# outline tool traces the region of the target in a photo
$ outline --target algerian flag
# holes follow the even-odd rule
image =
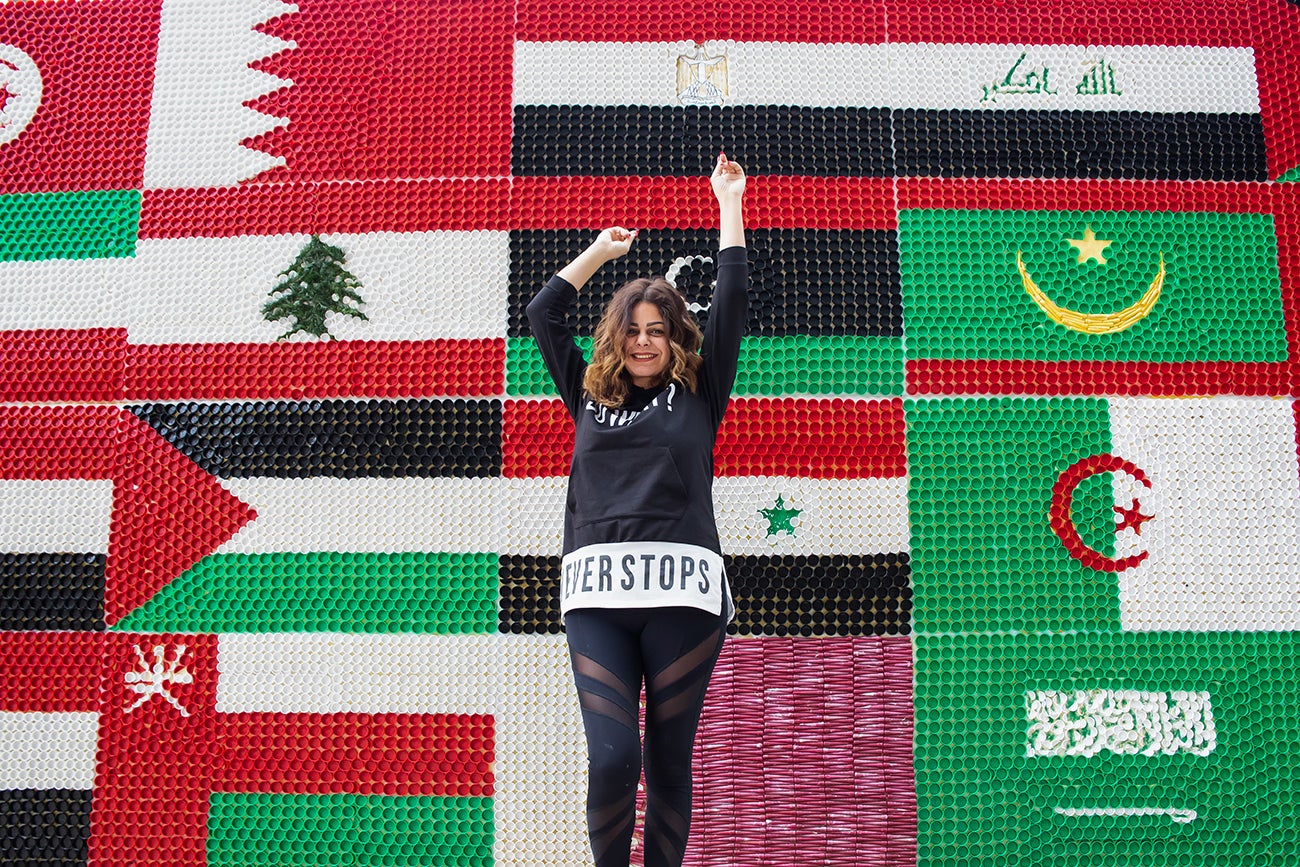
[[[1017,399],[915,400],[907,403],[912,567],[918,632],[1029,630],[1291,630],[1300,626],[1300,476],[1297,465],[1295,416],[1290,401],[1259,398],[1167,399]]]

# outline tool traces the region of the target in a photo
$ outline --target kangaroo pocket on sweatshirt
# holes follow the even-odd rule
[[[576,455],[570,480],[567,505],[573,516],[573,527],[581,527],[600,522],[628,518],[679,518],[687,505],[687,492],[670,449],[661,446],[641,448],[634,451],[590,451]]]

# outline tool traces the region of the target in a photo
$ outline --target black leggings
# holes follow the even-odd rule
[[[644,833],[646,867],[679,867],[684,856],[691,818],[693,745],[708,682],[721,650],[725,633],[725,618],[691,607],[638,609],[580,609],[566,614],[568,644],[583,716],[589,756],[588,827],[596,867],[625,867],[629,862],[638,784],[643,765],[638,715],[642,681],[646,692],[644,764],[647,797]]]

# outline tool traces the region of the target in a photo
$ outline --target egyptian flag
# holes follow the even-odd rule
[[[899,262],[905,320],[908,390],[914,393],[994,392],[1052,394],[1285,394],[1297,339],[1284,314],[1294,299],[1295,206],[1287,197],[1267,186],[1078,184],[981,183],[906,181],[899,186]]]
[[[1209,399],[1091,398],[914,400],[907,405],[911,550],[919,632],[1295,630],[1300,623],[1300,554],[1294,542],[1300,532],[1300,468],[1297,464],[1296,416],[1291,401],[1249,397]]]
[[[129,406],[130,412],[257,512],[256,519],[136,607],[114,627],[118,631],[448,633],[495,632],[496,616],[501,450],[501,403],[497,400],[442,399],[152,403]]]
[[[867,635],[906,634],[910,628],[911,597],[906,526],[907,459],[904,449],[902,403],[897,399],[733,398],[719,435],[716,453],[715,508],[726,570],[737,609],[733,632],[755,635]],[[553,632],[559,629],[559,568],[564,497],[572,454],[572,422],[559,399],[507,400],[502,421],[502,474],[509,482],[509,536],[501,560],[501,630],[507,632]]]
[[[10,399],[135,400],[377,396],[483,395],[499,393],[504,355],[506,236],[498,232],[441,230],[396,231],[325,234],[292,231],[295,218],[286,216],[283,233],[210,236],[138,237],[139,195],[117,196],[108,210],[83,195],[62,195],[53,210],[8,201],[7,222],[25,232],[32,241],[0,263],[0,274],[15,301],[4,310],[0,342],[39,364],[8,371],[5,385]],[[68,237],[55,224],[63,216],[82,230]],[[98,216],[88,224],[78,219],[88,211]]]
[[[1091,867],[1144,860],[1160,865],[1275,860],[1279,851],[1294,851],[1280,829],[1296,827],[1294,720],[1300,709],[1294,678],[1300,655],[1296,632],[1037,633],[1013,631],[987,635],[918,636],[916,640],[916,779],[920,862],[942,862],[944,853],[959,849],[968,863],[1029,865],[1066,862],[1049,854],[1067,852],[1069,864]]]
[[[1090,21],[1068,30],[1043,14],[996,15],[1000,26],[985,26],[986,14],[967,9],[944,22],[926,21],[922,4],[898,10],[903,27],[886,26],[882,6],[813,10],[782,24],[761,13],[743,22],[634,17],[620,25],[599,12],[569,18],[521,11],[515,46],[512,165],[514,175],[690,175],[708,170],[719,147],[756,172],[779,175],[884,177],[891,176],[1265,180],[1266,156],[1250,31],[1245,21],[1219,22],[1208,31],[1161,8],[1171,27],[1149,27],[1150,4],[1130,3],[1116,10],[1111,29]]]

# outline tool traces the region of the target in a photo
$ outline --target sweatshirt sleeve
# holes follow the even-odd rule
[[[719,251],[716,285],[711,303],[701,351],[704,362],[702,368],[702,392],[709,404],[714,428],[719,427],[725,413],[737,371],[739,351],[748,316],[748,278],[747,249],[742,246],[732,246]]]
[[[525,309],[532,332],[544,362],[571,416],[577,417],[582,395],[582,384],[587,364],[576,342],[568,318],[577,297],[577,290],[567,281],[558,275],[551,277]]]

